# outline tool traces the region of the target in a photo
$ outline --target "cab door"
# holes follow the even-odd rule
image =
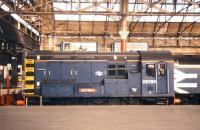
[[[156,75],[157,84],[156,87],[156,93],[159,94],[168,94],[169,92],[168,87],[169,89],[168,84],[168,77],[169,73],[167,67],[167,63],[165,62],[160,62],[157,64]]]
[[[156,66],[156,64],[154,63],[147,63],[143,64],[144,68],[143,66],[142,73],[142,95],[145,96],[155,95],[156,94],[157,84]]]

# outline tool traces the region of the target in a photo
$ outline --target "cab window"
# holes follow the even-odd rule
[[[149,76],[155,77],[155,65],[153,64],[147,64],[146,67],[146,75]]]
[[[165,76],[166,72],[166,65],[164,64],[159,64],[158,67],[158,75],[161,76]]]

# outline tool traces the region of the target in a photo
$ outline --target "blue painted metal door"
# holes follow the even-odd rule
[[[76,66],[76,83],[90,83],[91,81],[91,64],[87,62],[83,62],[85,63],[77,63]]]
[[[35,87],[34,91],[35,95],[40,95],[40,89],[42,85],[43,81],[47,79],[47,72],[46,63],[42,62],[37,62],[39,63],[35,63],[35,77],[34,75],[35,79],[35,84],[34,82]]]
[[[142,76],[142,95],[144,96],[148,96],[155,95],[156,93],[156,87],[157,83],[156,78],[156,64],[154,63],[145,63],[144,65],[143,63]]]
[[[77,74],[76,69],[76,64],[75,63],[63,62],[62,65],[62,79],[65,80],[75,80],[76,78],[76,72]]]
[[[169,76],[168,77],[169,73],[167,70],[167,64],[164,62],[159,62],[157,65],[157,70],[156,68],[157,74],[156,72],[157,76],[156,74],[157,82],[156,93],[161,94],[165,94],[169,93],[169,91],[168,82],[167,82],[169,79],[168,80]]]
[[[60,80],[62,77],[62,62],[51,62],[47,63],[48,65],[47,64],[48,68],[47,74],[48,76],[48,80]]]

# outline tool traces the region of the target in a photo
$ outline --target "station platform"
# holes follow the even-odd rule
[[[162,105],[152,106],[142,106],[106,105],[104,106],[41,106],[32,106],[24,107],[6,106],[0,107],[0,130],[62,130],[200,130],[200,106],[166,106]]]

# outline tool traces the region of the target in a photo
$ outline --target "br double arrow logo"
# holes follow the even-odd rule
[[[186,88],[197,88],[197,83],[179,83],[185,79],[189,79],[194,78],[192,79],[196,78],[197,80],[197,74],[193,73],[187,74],[179,70],[175,69],[174,70],[174,90],[178,93],[184,93],[186,94],[190,92],[187,91],[183,89]]]

